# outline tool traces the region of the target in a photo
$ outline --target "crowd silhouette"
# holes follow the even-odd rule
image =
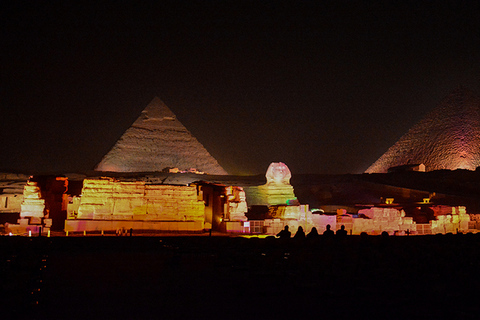
[[[320,237],[320,235],[316,227],[313,227],[310,232],[306,235],[304,230],[302,226],[299,226],[293,238],[294,239],[307,239],[311,240]],[[331,230],[331,226],[327,223],[326,228],[322,235],[326,238],[330,238],[334,237],[341,238],[345,238],[348,234],[347,230],[345,229],[345,225],[342,225],[340,229],[335,232]],[[291,238],[291,233],[287,224],[283,230],[279,232],[276,236],[281,239],[287,239]]]

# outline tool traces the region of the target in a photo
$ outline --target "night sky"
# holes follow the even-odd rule
[[[478,1],[418,1],[411,1],[157,1],[153,4],[99,1],[93,4],[69,1],[3,1],[0,7],[0,70],[0,171],[41,172],[81,172],[92,169],[155,96],[160,98],[230,174],[263,174],[271,162],[284,161],[294,173],[361,173],[450,92],[460,85],[480,94],[480,6]]]

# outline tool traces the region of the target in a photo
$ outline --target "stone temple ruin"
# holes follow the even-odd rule
[[[218,181],[200,181],[197,174],[187,174],[185,184],[162,184],[151,175],[139,175],[134,178],[92,177],[69,182],[67,177],[31,177],[25,185],[20,206],[20,219],[15,223],[7,223],[5,227],[7,232],[23,234],[55,231],[101,233],[122,230],[132,230],[146,232],[201,232],[208,230],[222,232],[277,235],[287,224],[293,233],[301,226],[307,233],[314,227],[322,233],[329,224],[334,231],[344,225],[349,234],[379,234],[384,231],[395,235],[467,232],[476,226],[463,206],[435,205],[424,199],[423,203],[414,204],[418,210],[422,207],[430,211],[431,218],[420,223],[411,212],[410,207],[397,203],[390,199],[384,204],[362,205],[354,212],[339,208],[334,212],[311,211],[309,205],[300,203],[290,182],[290,171],[284,163],[272,163],[267,171],[265,184],[236,186],[223,184]],[[252,208],[265,208],[260,215],[252,212]],[[71,186],[80,182],[81,186],[77,192]],[[169,176],[178,174],[162,173],[161,180]]]
[[[366,170],[366,173],[386,173],[391,168],[424,165],[424,171],[429,171],[445,169],[453,170],[458,169],[464,169],[475,170],[480,164],[480,99],[472,92],[463,88],[458,88],[440,102],[438,107],[424,117],[420,122],[415,125]]]
[[[28,176],[7,174],[0,176],[0,215],[19,213],[19,219],[5,223],[5,231],[14,234],[42,233],[53,231],[102,233],[123,230],[154,232],[202,232],[206,230],[225,232],[275,235],[287,225],[293,233],[301,226],[308,233],[314,226],[321,234],[329,224],[334,231],[344,225],[349,234],[379,234],[384,231],[393,234],[425,234],[470,231],[479,227],[478,218],[468,214],[465,207],[458,205],[458,201],[451,205],[429,203],[431,195],[398,187],[397,195],[408,195],[399,203],[395,203],[393,198],[378,202],[362,201],[347,205],[318,205],[323,201],[328,200],[338,187],[334,185],[331,190],[324,190],[321,185],[309,182],[298,187],[291,184],[292,175],[286,164],[274,161],[268,168],[264,179],[228,176],[221,166],[178,120],[159,98],[155,98],[96,167],[97,172],[90,176]],[[430,170],[449,168],[475,168],[479,163],[480,122],[479,99],[469,92],[460,88],[445,99],[439,107],[412,129],[369,168],[368,172],[386,172],[389,168],[407,166]],[[383,186],[381,192],[394,189]],[[419,193],[424,201],[417,201]],[[316,203],[314,208],[309,207],[311,203]]]

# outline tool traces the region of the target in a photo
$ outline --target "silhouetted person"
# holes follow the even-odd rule
[[[308,238],[306,239],[314,239],[318,238],[319,235],[317,230],[316,227],[313,227],[306,237]]]
[[[336,231],[336,235],[340,237],[346,237],[348,233],[347,232],[345,229],[345,226],[343,225],[340,227],[342,228]]]
[[[281,231],[276,235],[281,239],[289,239],[291,236],[291,231],[290,233],[289,229],[288,225],[283,228],[285,229]]]
[[[305,239],[305,233],[302,227],[303,226],[299,226],[295,235],[294,234],[294,239]]]
[[[331,230],[331,226],[328,224],[327,223],[326,229],[323,233],[324,236],[330,237],[334,236],[334,232]]]

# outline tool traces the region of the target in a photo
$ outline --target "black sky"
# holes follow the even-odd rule
[[[1,138],[0,169],[28,172],[51,171],[66,172],[90,170],[112,146],[154,96],[159,96],[226,170],[234,174],[263,174],[271,161],[284,161],[294,173],[361,173],[452,90],[462,85],[480,94],[480,6],[477,1],[159,1],[150,3],[98,2],[92,4],[48,1],[11,1],[0,5],[1,34],[0,132]]]

